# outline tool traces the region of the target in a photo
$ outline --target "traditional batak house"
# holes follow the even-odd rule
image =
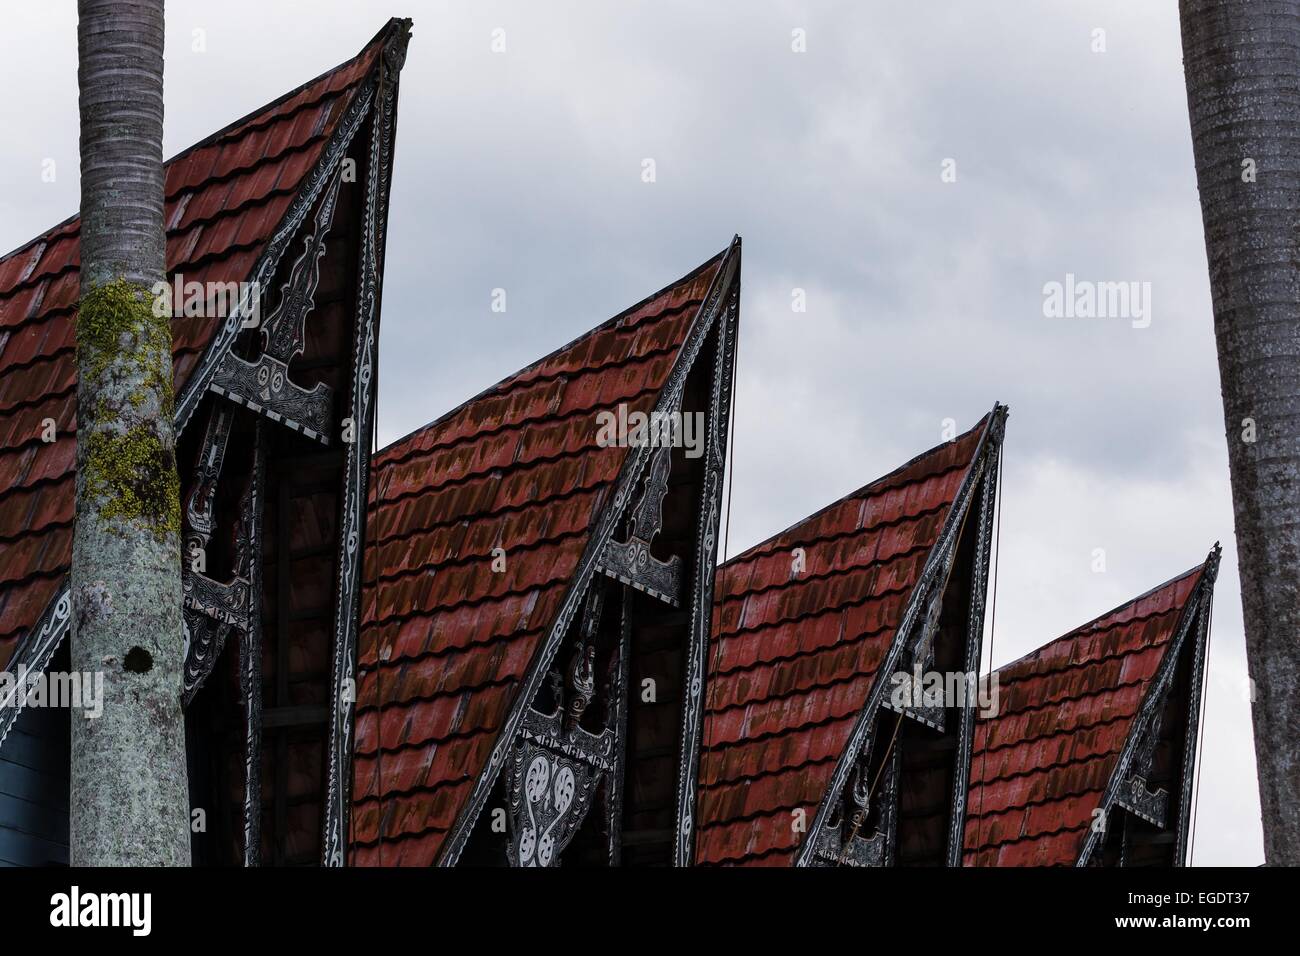
[[[184,516],[184,614],[187,648],[184,681],[193,806],[206,814],[206,828],[194,837],[196,862],[340,863],[343,855],[353,725],[354,671],[385,234],[399,82],[411,21],[393,20],[354,58],[195,145],[166,163],[167,269],[179,290],[173,305],[175,411]],[[74,485],[79,220],[74,216],[0,260],[0,670],[22,679],[0,687],[0,862],[30,864],[67,861],[68,747],[70,711],[24,705],[47,671],[66,672]],[[229,308],[216,307],[217,289]]]
[[[975,713],[917,687],[916,675],[979,673],[993,514],[1006,409],[997,405],[976,427],[730,560],[719,571],[700,763],[695,861],[699,865],[840,866],[959,865]],[[962,692],[977,697],[973,679]]]
[[[360,653],[350,862],[359,865],[584,865],[688,864],[695,826],[694,802],[739,303],[740,244],[739,240],[688,275],[377,454],[372,475]],[[634,429],[644,414],[676,423],[673,440],[644,440]]]
[[[1180,866],[1187,863],[1195,768],[1210,612],[1220,553],[1217,546],[1203,564],[996,671],[1001,702],[996,716],[978,723],[967,814],[965,863],[976,866]]]
[[[372,457],[384,245],[399,82],[411,21],[393,20],[356,57],[194,146],[166,164],[167,269],[174,282],[176,417],[184,513],[185,704],[193,806],[207,819],[193,840],[196,863],[371,865],[782,865],[837,866],[1181,862],[1184,851],[1214,555],[1205,566],[1000,671],[1002,711],[976,726],[986,586],[1006,410],[717,568],[716,564],[739,319],[740,239],[686,276]],[[70,219],[0,260],[0,669],[19,679],[0,684],[0,864],[66,863],[70,709],[39,706],[45,673],[66,673],[74,474],[78,219]],[[233,307],[214,309],[212,286],[236,289]]]

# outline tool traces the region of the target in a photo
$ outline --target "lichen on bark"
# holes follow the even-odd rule
[[[143,520],[160,539],[180,531],[179,486],[174,451],[166,445],[151,421],[139,421],[139,409],[153,402],[163,415],[171,417],[173,405],[170,377],[171,333],[167,317],[154,314],[148,289],[120,278],[87,291],[81,301],[76,325],[79,373],[94,381],[115,378],[115,366],[123,365],[135,383],[102,392],[94,416],[99,426],[83,434],[82,466],[89,494],[106,499],[99,516],[106,519]]]
[[[83,463],[88,490],[93,494],[108,499],[100,513],[103,518],[146,519],[160,538],[180,531],[179,485],[173,452],[166,448],[154,429],[142,423],[123,433],[96,432],[88,437]]]
[[[129,360],[133,369],[145,368],[145,374],[140,384],[127,395],[126,400],[137,407],[144,403],[149,393],[160,395],[164,413],[171,417],[174,402],[170,382],[170,370],[162,364],[171,360],[171,329],[168,317],[154,315],[150,290],[119,277],[83,294],[78,310],[76,336],[78,365],[81,373],[97,380],[119,360]]]

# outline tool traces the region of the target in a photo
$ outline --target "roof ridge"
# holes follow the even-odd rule
[[[874,672],[859,671],[845,676],[836,677],[790,691],[785,694],[762,699],[739,702],[719,707],[709,707],[707,713],[714,718],[736,709],[748,709],[756,705],[765,705],[788,701],[794,698],[809,695],[816,691],[823,691],[830,688],[841,687],[863,679],[873,680],[878,672],[878,666]],[[862,707],[853,707],[845,714],[840,714],[838,718],[828,717],[823,720],[841,719],[850,714],[856,714]],[[738,743],[750,743],[757,738],[746,738],[742,740],[733,741],[731,745]],[[781,733],[788,733],[791,728],[786,728]]]
[[[746,784],[794,771],[804,771],[807,767],[835,762],[838,758],[837,753],[821,757],[809,757],[800,763],[777,767],[773,769],[760,770],[752,773],[744,773],[706,783],[701,781],[698,788],[701,794],[707,791],[712,791],[727,787],[734,787],[742,783]]]
[[[556,583],[566,582],[568,578],[554,578],[549,581],[535,582],[525,586],[517,586],[496,594],[490,594],[479,597],[460,600],[439,606],[438,610],[443,612],[480,607],[509,598],[525,595],[536,589],[549,587]],[[406,620],[429,613],[429,609],[411,606],[403,612],[382,617],[377,617],[367,620],[363,618],[361,624],[364,629],[388,625],[395,621]]]
[[[577,537],[584,536],[589,532],[585,527],[553,534],[549,529],[541,535],[526,543],[512,547],[508,553],[514,555],[531,552],[548,545],[553,545]],[[490,560],[492,556],[490,551],[485,554],[470,553],[447,558],[441,561],[430,563],[436,571],[444,573],[453,570],[467,568]],[[383,582],[387,584],[421,574],[427,574],[428,565],[424,567],[409,567],[399,570],[385,572],[367,580],[368,585]],[[409,540],[409,536],[392,540],[400,541]],[[564,500],[558,497],[550,500]]]
[[[414,491],[405,491],[391,498],[372,500],[367,506],[368,512],[377,512],[380,507],[420,497],[426,494],[464,487],[472,483],[493,479],[493,475],[507,470],[505,466],[498,466],[484,471],[474,472],[438,485],[433,485]],[[532,459],[523,463],[512,461],[510,467],[521,466],[525,468],[540,467],[554,464],[578,457],[578,453],[562,453]],[[466,516],[460,520],[483,517],[487,515],[508,513],[513,510],[522,510],[524,506],[520,505],[478,515]],[[441,522],[431,528],[448,526],[453,522]],[[390,537],[382,542],[376,542],[381,544],[394,539]],[[548,501],[564,496],[552,496]],[[610,480],[600,483],[609,484]]]
[[[981,780],[972,779],[971,790],[981,787],[986,787],[996,783],[1011,781],[1039,774],[1054,772],[1068,766],[1120,755],[1122,751],[1122,741],[1119,749],[1106,751],[1079,758],[1068,757],[1049,764],[1036,764],[1026,769]],[[1103,726],[1130,718],[1117,717],[1091,726]],[[1041,740],[1058,734],[1053,734],[1034,739]],[[971,814],[977,817],[984,813],[982,812]],[[1069,734],[1071,731],[1061,731],[1060,734]],[[1001,811],[988,811],[992,813]]]
[[[982,755],[994,754],[1029,743],[1033,743],[1064,735],[1073,735],[1112,725],[1121,721],[1132,721],[1136,719],[1138,710],[1130,714],[1118,714],[1086,724],[1078,724],[1068,728],[1058,725],[1047,731],[1033,736],[1020,737],[1008,743],[1003,743],[993,747],[987,747],[988,734],[985,735],[985,746],[978,749],[977,754]],[[1068,699],[1072,704],[1098,698],[1107,694],[1117,694],[1130,689],[1141,688],[1152,679],[1140,680],[1105,687]],[[1006,716],[1034,715],[1053,708],[1050,703],[1014,712]],[[983,719],[982,725],[986,726],[993,721],[999,719],[999,717],[987,718]],[[1139,696],[1138,706],[1140,711],[1141,700]]]
[[[915,521],[940,513],[943,509],[951,507],[951,501],[911,514],[905,514],[891,520],[883,520],[875,524],[859,527],[822,536],[790,542],[793,547],[801,547],[833,543],[865,533],[872,533],[898,527],[907,521]],[[733,562],[739,562],[743,557],[746,563],[751,563],[767,555],[750,554],[751,548],[717,567],[719,571],[731,567]],[[732,600],[752,594],[759,594],[784,585],[775,584],[753,590],[747,590],[731,597],[721,598],[718,600]],[[938,473],[931,477],[941,477],[959,469],[955,467],[946,471]],[[898,487],[908,487],[919,482],[909,482]],[[799,579],[802,580],[814,580],[816,576]],[[774,550],[769,554],[779,554],[779,550]],[[803,524],[816,516],[810,516]]]
[[[620,312],[536,360],[509,374],[436,418],[381,447],[373,456],[376,460],[387,451],[414,438],[418,435],[443,424],[450,417],[489,395],[500,387],[576,346],[599,333],[605,331],[646,304],[697,278],[707,269],[723,259],[731,248],[731,244],[685,275]]]
[[[767,741],[779,736],[783,736],[789,733],[799,733],[827,726],[834,723],[852,720],[854,716],[850,715],[828,716],[778,730],[769,731],[756,736],[745,737],[734,740],[721,741],[707,745],[701,744],[701,755],[708,753],[717,753],[740,746],[747,746]]]
[[[365,671],[377,673],[383,668],[391,668],[410,663],[451,656],[465,651],[471,648],[480,648],[507,641],[521,635],[526,636],[540,634],[544,628],[537,628],[511,632],[491,634],[483,640],[475,640],[463,645],[448,645],[440,650],[422,651],[416,654],[391,655],[388,659],[378,660],[367,660],[364,665]],[[374,709],[379,709],[379,705],[368,705]]]
[[[467,434],[446,442],[433,444],[428,449],[412,450],[407,454],[378,463],[378,467],[388,467],[406,464],[420,457],[428,457],[440,451],[454,449],[460,445],[471,444],[481,439],[495,437],[511,431],[525,431],[538,421],[559,421],[580,418],[594,411],[604,409],[604,405],[599,403],[580,407],[575,407],[566,412],[557,411],[551,414],[537,414]],[[635,363],[648,363],[660,357],[673,354],[675,349],[661,349],[618,363],[611,363],[582,370],[584,372],[598,372],[617,367],[626,367]],[[649,395],[656,395],[661,391],[649,386],[621,399],[622,403],[629,403]],[[410,438],[427,428],[433,428],[439,422],[433,422],[405,437]],[[558,380],[561,376],[545,379],[548,383]],[[470,401],[477,401],[485,396],[481,395]],[[444,487],[452,483],[447,481],[446,485],[429,487]],[[400,500],[400,497],[381,501]]]
[[[1032,834],[1024,833],[1008,839],[1004,839],[989,843],[982,843],[975,847],[965,847],[962,854],[971,853],[976,854],[1004,846],[1027,841],[1036,841],[1051,837],[1057,837],[1063,834],[1087,829],[1091,824],[1090,820],[1074,826],[1063,825],[1054,830],[1047,830]],[[1091,792],[1100,793],[1104,791],[1088,790],[1072,797],[1072,800]],[[1001,813],[1008,813],[1017,808],[1009,808]],[[982,821],[988,817],[976,817]],[[977,829],[977,837],[981,835]]]
[[[1196,573],[1203,571],[1208,563],[1208,559],[1199,565],[1193,567],[1095,617],[996,669],[999,673],[1044,652],[1058,643],[1081,636],[1084,630],[1155,594]],[[1148,619],[1155,615],[1148,615],[1140,620]],[[1190,601],[1191,591],[1186,599]]]
[[[349,848],[366,850],[379,848],[384,844],[393,845],[409,839],[416,839],[435,833],[448,834],[454,824],[445,827],[436,825],[426,826],[415,830],[398,832],[395,836],[383,836],[381,832],[374,840],[364,841],[354,838],[349,841]],[[383,799],[390,799],[389,795],[384,795]],[[382,820],[378,828],[382,831]],[[379,857],[382,863],[382,852]]]
[[[1031,673],[1007,679],[999,678],[999,687],[1023,683],[1032,680],[1058,676],[1076,670],[1087,668],[1117,660],[1142,652],[1158,648],[1168,643],[1169,637],[1161,641],[1114,653],[1109,653],[1093,659],[1067,662],[1064,666],[1055,669]],[[1173,613],[1176,609],[1172,608],[1168,611],[1133,618],[1130,623],[1144,623],[1152,621],[1166,614]],[[1003,668],[998,668],[996,673],[1002,674]]]
[[[423,784],[400,790],[396,789],[384,792],[382,796],[374,793],[363,795],[355,800],[354,806],[369,803],[376,803],[383,800],[409,798],[424,793],[433,793],[451,787],[462,786],[467,782],[473,782],[463,779],[438,781],[428,785]],[[374,760],[376,751],[372,751],[361,756]],[[391,749],[384,752],[389,754],[398,752],[406,746],[402,748]],[[468,735],[466,738],[479,735],[476,733]],[[392,838],[387,838],[390,843]]]
[[[832,644],[824,645],[810,651],[801,650],[791,654],[765,659],[758,659],[748,664],[734,666],[726,670],[711,671],[710,679],[714,680],[748,672],[756,671],[761,668],[779,666],[803,658],[812,657],[824,652],[856,644],[862,641],[878,638],[892,630],[896,630],[896,626],[885,626],[873,631],[864,631],[852,637],[842,636]],[[787,695],[778,695],[762,699],[766,700],[779,699]],[[889,593],[896,595],[903,592],[897,591]]]
[[[400,533],[391,533],[386,537],[367,537],[366,547],[379,549],[385,548],[394,543],[411,540],[417,537],[431,535],[460,525],[472,520],[519,515],[531,508],[572,499],[581,495],[588,496],[599,493],[601,486],[610,482],[600,482],[592,486],[578,486],[564,493],[546,495],[489,511],[485,511],[472,515],[453,517],[447,520],[439,520],[429,525]],[[378,505],[372,504],[367,509],[368,519],[378,512]],[[546,459],[547,464],[563,459]],[[408,500],[404,497],[392,500],[397,501]]]
[[[719,565],[719,569],[728,567],[793,530],[827,513],[832,509],[861,496],[870,489],[881,484],[905,471],[932,455],[936,454],[979,431],[986,426],[993,413],[986,414],[971,428],[950,440],[931,447],[887,473],[878,477],[816,511],[798,520],[782,530],[755,544]],[[966,464],[967,470],[976,457],[973,451],[971,461]],[[946,469],[943,474],[956,469]],[[906,482],[902,487],[915,482]]]

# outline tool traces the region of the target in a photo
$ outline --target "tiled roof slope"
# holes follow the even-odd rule
[[[718,571],[698,802],[697,864],[706,865],[790,865],[803,835],[792,828],[794,812],[802,807],[810,824],[894,636],[908,600],[976,454],[988,417],[969,432],[936,448],[776,536],[731,559]],[[806,569],[792,574],[795,548],[804,548]]]
[[[436,422],[379,452],[372,469],[361,624],[352,819],[354,864],[431,865],[471,791],[543,636],[551,624],[627,450],[596,445],[596,413],[625,402],[632,411],[652,408],[718,268],[721,256],[550,356],[499,383]],[[492,551],[499,546],[508,553],[505,573],[492,573]]]
[[[0,259],[0,669],[6,665],[24,633],[33,626],[60,585],[70,563],[74,493],[76,377],[74,333],[79,291],[79,217],[73,217]],[[379,52],[382,33],[356,57],[171,159],[166,165],[167,272],[201,282],[244,282]],[[220,319],[180,318],[173,320],[175,386],[178,392],[195,368]],[[56,421],[57,441],[42,442],[43,420]]]
[[[1147,688],[1163,660],[1185,606],[1201,576],[1202,565],[997,670],[999,693],[998,716],[980,720],[976,728],[967,811],[965,865],[994,866],[1074,865]]]

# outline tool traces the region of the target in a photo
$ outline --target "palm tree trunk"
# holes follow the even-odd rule
[[[162,151],[164,0],[79,0],[79,72],[81,139],[80,307],[77,320],[78,406],[76,509],[71,577],[73,672],[103,672],[103,715],[93,721],[74,712],[72,725],[70,857],[74,865],[188,865],[190,858],[188,793],[183,717],[179,700],[182,645],[178,479],[175,459],[170,320],[154,314],[150,289],[165,276]]]
[[[1191,129],[1205,233],[1228,444],[1249,670],[1255,691],[1253,717],[1266,858],[1271,865],[1300,865],[1300,230],[1300,0],[1180,0],[1180,12]]]

